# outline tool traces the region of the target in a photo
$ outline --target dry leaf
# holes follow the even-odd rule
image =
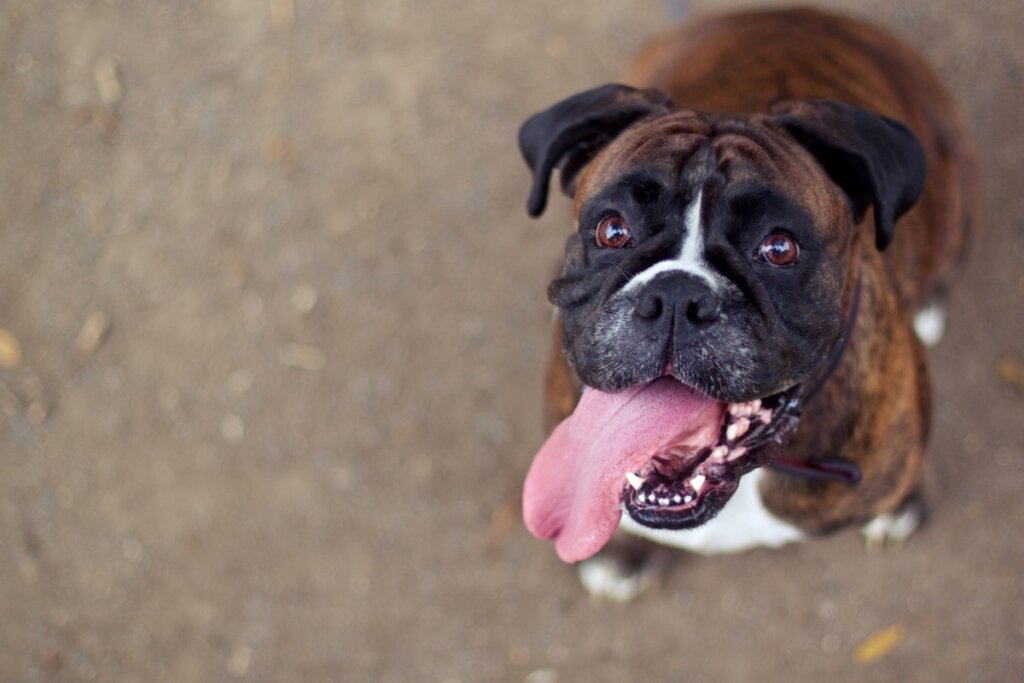
[[[860,665],[867,665],[879,660],[900,644],[904,640],[906,633],[904,628],[899,625],[893,625],[875,632],[868,636],[856,649],[853,654],[853,661]]]
[[[996,370],[1001,381],[1015,389],[1022,395],[1024,395],[1024,363],[1011,359],[1003,359]]]
[[[0,327],[0,367],[7,369],[13,369],[19,366],[22,360],[22,352],[20,344],[15,336],[4,328]]]

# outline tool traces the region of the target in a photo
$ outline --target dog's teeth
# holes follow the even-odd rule
[[[683,499],[681,495],[677,494],[673,497],[673,501],[677,504],[681,503]]]
[[[710,457],[720,459],[724,459],[729,454],[729,450],[727,446],[721,445],[723,446],[718,446],[711,451]]]
[[[701,490],[707,478],[703,475],[697,475],[691,479],[691,484],[693,488],[696,493],[700,493]]]
[[[748,414],[757,414],[761,407],[762,403],[760,399],[755,399],[748,404],[750,411]]]
[[[735,460],[740,458],[746,453],[748,449],[744,447],[740,447],[735,449],[731,452],[729,456],[729,460]]]
[[[638,491],[640,490],[645,480],[638,475],[632,472],[627,472],[625,475],[626,480],[632,488]]]
[[[726,436],[727,440],[732,441],[736,439],[738,431],[736,423],[728,425],[726,432]]]
[[[763,409],[758,412],[758,417],[763,423],[767,424],[771,422],[772,416],[772,411],[769,409]]]
[[[692,502],[693,498],[693,496],[691,495],[687,495],[686,497],[685,495],[684,501],[685,503],[689,503]]]
[[[749,429],[750,425],[750,420],[745,417],[741,417],[731,426],[735,427],[736,438],[743,436]]]
[[[670,500],[667,498],[660,498],[659,497],[658,502],[661,506],[666,506],[669,504]]]
[[[736,416],[740,414],[745,410],[744,405],[742,404],[733,403],[728,405],[728,413],[733,416]]]

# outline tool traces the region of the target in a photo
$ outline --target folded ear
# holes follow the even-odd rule
[[[861,220],[868,207],[873,205],[876,228],[876,245],[879,250],[885,249],[893,239],[894,222],[913,206],[922,192],[925,178],[925,154],[915,135],[904,124],[850,104],[827,100],[783,102],[772,109],[776,121],[817,159],[830,177],[851,199],[856,223]]]
[[[531,117],[519,130],[520,149],[533,174],[533,180],[527,206],[530,216],[537,217],[542,213],[546,204],[550,174],[556,168],[560,169],[562,190],[571,197],[575,188],[574,182],[578,173],[598,152],[627,127],[646,117],[667,113],[672,107],[666,94],[656,90],[640,90],[619,84],[610,84],[577,94]]]

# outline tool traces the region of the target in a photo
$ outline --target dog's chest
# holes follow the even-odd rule
[[[717,516],[705,524],[695,529],[679,530],[653,529],[640,525],[624,512],[620,527],[630,533],[664,545],[705,554],[717,554],[741,552],[757,547],[779,547],[786,544],[803,540],[806,535],[802,530],[779,519],[771,514],[763,504],[758,485],[763,472],[758,468],[741,479],[734,495]]]

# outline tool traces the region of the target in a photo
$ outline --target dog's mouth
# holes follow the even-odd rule
[[[647,527],[666,529],[684,529],[702,525],[716,515],[736,490],[740,477],[759,466],[770,463],[795,430],[799,419],[799,402],[796,388],[764,398],[742,403],[724,404],[720,426],[714,444],[700,445],[686,441],[668,445],[654,454],[638,470],[625,472],[621,500],[626,512],[636,521]]]
[[[726,403],[711,398],[669,376],[614,394],[586,389],[573,415],[559,425],[535,457],[524,487],[524,518],[530,531],[540,538],[555,538],[558,555],[569,563],[590,557],[606,544],[617,527],[623,510],[640,525],[662,529],[684,529],[702,525],[717,514],[736,490],[740,477],[757,467],[770,463],[795,430],[799,419],[800,386],[750,402]]]

